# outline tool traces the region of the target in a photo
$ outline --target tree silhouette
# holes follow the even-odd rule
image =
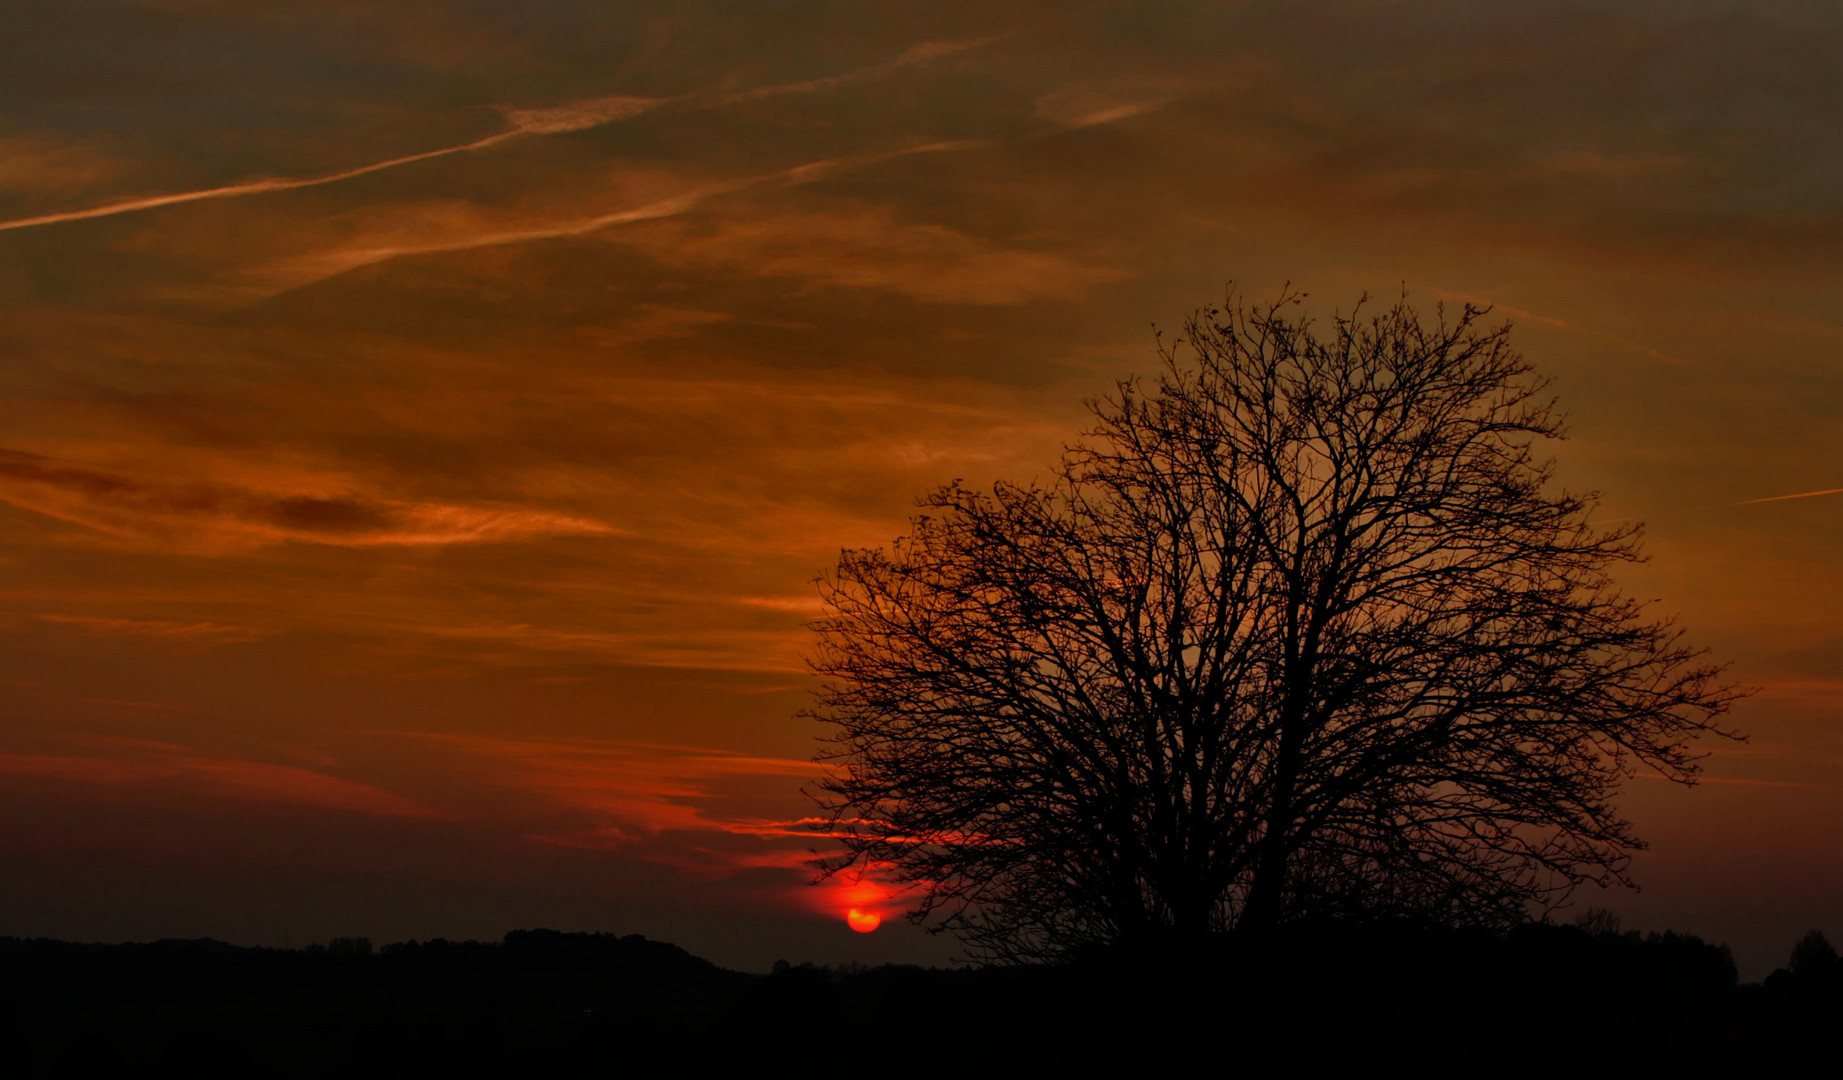
[[[1384,313],[1338,316],[1321,337],[1293,295],[1256,307],[1235,296],[1194,315],[1174,346],[1158,340],[1164,371],[1154,385],[1131,379],[1091,407],[1097,421],[1045,481],[974,491],[956,481],[922,498],[910,532],[889,549],[847,550],[820,589],[827,606],[811,665],[824,681],[812,715],[828,725],[828,775],[815,794],[844,853],[820,863],[825,872],[867,868],[916,891],[918,916],[959,934],[977,958],[1053,958],[1096,943],[1192,943],[1232,927],[1260,931],[1303,916],[1385,913],[1453,923],[1508,924],[1584,881],[1625,882],[1630,853],[1642,846],[1610,801],[1622,779],[1643,768],[1688,784],[1698,772],[1693,744],[1738,693],[1671,626],[1616,590],[1608,570],[1639,558],[1638,526],[1592,526],[1593,497],[1560,492],[1532,444],[1564,434],[1544,383],[1476,307],[1425,324],[1405,299]]]
[[[1790,954],[1787,967],[1793,978],[1812,983],[1831,978],[1839,962],[1838,953],[1820,930],[1812,929],[1796,943]]]

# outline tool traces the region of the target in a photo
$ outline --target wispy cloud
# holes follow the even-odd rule
[[[1004,39],[1005,34],[960,41],[924,42],[908,49],[892,60],[832,76],[755,88],[726,95],[719,100],[726,104],[754,101],[777,96],[820,93],[876,80],[901,70],[988,45]]]
[[[435,207],[420,213],[395,212],[375,229],[355,239],[309,255],[282,260],[253,272],[269,291],[285,291],[361,267],[404,257],[497,247],[589,235],[620,227],[682,216],[714,198],[773,184],[795,185],[813,183],[844,171],[906,156],[969,150],[989,145],[979,140],[928,143],[895,149],[821,159],[763,174],[710,181],[690,181],[680,192],[633,207],[539,223],[511,225],[481,217],[474,208]],[[980,297],[1000,296],[999,304],[1027,283],[993,291],[994,281],[984,281],[975,292]],[[1062,271],[1060,266],[1025,266],[1012,269]],[[924,289],[953,288],[937,283]],[[1066,272],[1048,277],[1059,282]]]
[[[1578,325],[1557,317],[1543,315],[1486,297],[1452,291],[1424,284],[1419,286],[1438,299],[1453,300],[1489,309],[1495,314],[1504,314],[1522,323],[1542,325],[1610,342],[1654,360],[1672,364],[1683,364],[1681,360],[1655,347],[1618,334]]]
[[[797,791],[799,782],[821,776],[826,767],[809,761],[641,741],[494,738],[468,735],[376,732],[447,747],[491,767],[489,782],[550,803],[575,819],[571,824],[540,825],[527,839],[541,844],[595,851],[613,851],[671,867],[701,880],[717,880],[750,870],[810,870],[814,845],[829,836],[826,819],[801,815],[811,807]],[[814,890],[805,884],[809,873],[801,873],[768,891],[775,901],[840,916],[852,907],[894,914],[897,893],[872,874],[847,873]]]
[[[121,163],[90,147],[46,139],[13,138],[0,140],[0,191],[56,192],[113,179],[120,171]]]
[[[655,619],[634,627],[605,630],[500,622],[405,626],[404,631],[485,651],[483,662],[495,655],[541,653],[577,654],[598,660],[645,667],[788,674],[806,672],[797,652],[803,633],[797,627],[763,630],[740,629],[726,625],[695,627],[665,625]]]
[[[583,100],[547,108],[519,109],[502,107],[500,111],[512,128],[504,137],[516,134],[545,135],[569,133],[592,129],[636,117],[672,100],[641,97],[615,96]]]
[[[189,795],[202,794],[250,801],[282,803],[383,817],[432,817],[435,812],[417,803],[374,786],[299,767],[208,755],[177,745],[126,739],[92,739],[100,748],[87,754],[41,754],[0,752],[0,774],[44,777],[80,783],[135,787],[176,786]]]
[[[800,614],[820,614],[826,610],[824,603],[816,596],[773,596],[769,597],[739,597],[736,602],[749,606]]]
[[[447,747],[492,764],[496,782],[602,819],[588,834],[606,841],[638,841],[668,831],[708,831],[754,836],[786,836],[786,830],[763,830],[772,823],[759,818],[725,815],[709,808],[728,785],[754,778],[804,778],[819,775],[823,767],[810,761],[747,754],[696,747],[622,740],[511,739],[456,734],[377,732]]]
[[[761,276],[790,278],[822,285],[896,293],[924,302],[995,306],[1019,305],[1042,299],[1074,300],[1099,285],[1132,277],[1132,272],[1084,263],[1057,252],[995,243],[939,224],[902,222],[884,210],[766,213],[721,222],[715,228],[672,230],[634,240],[635,245],[668,265],[711,264],[737,267]]]
[[[263,545],[291,541],[350,547],[417,546],[513,541],[554,535],[604,535],[619,531],[608,524],[573,515],[516,506],[475,506],[385,498],[361,493],[350,482],[341,489],[328,487],[325,477],[292,490],[250,486],[206,477],[195,483],[149,478],[16,450],[0,449],[0,501],[121,538],[190,543],[211,547]]]
[[[683,214],[713,196],[734,192],[775,177],[754,177],[696,185],[684,192],[637,207],[528,227],[498,227],[466,220],[412,222],[410,227],[442,229],[447,224],[446,235],[419,238],[405,237],[381,243],[371,236],[350,244],[272,265],[260,273],[289,288],[339,274],[356,268],[406,256],[461,251],[585,235],[620,226]]]
[[[1152,112],[1176,100],[1175,96],[1164,95],[1127,98],[1099,93],[1084,87],[1060,90],[1037,98],[1034,104],[1037,115],[1062,129],[1073,130],[1113,123]]]
[[[34,613],[33,618],[49,623],[74,626],[91,631],[180,640],[198,640],[218,642],[252,641],[269,636],[269,632],[248,626],[215,622],[160,619],[139,619],[48,613]]]
[[[1654,152],[1619,155],[1580,150],[1555,152],[1542,159],[1542,165],[1557,174],[1623,178],[1682,169],[1690,163],[1690,159],[1680,154],[1667,154]]]

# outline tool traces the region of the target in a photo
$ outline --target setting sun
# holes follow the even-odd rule
[[[877,929],[890,909],[892,898],[892,888],[873,877],[860,873],[853,877],[833,879],[821,900],[825,909],[835,913],[842,913],[847,925],[857,933],[869,933]]]

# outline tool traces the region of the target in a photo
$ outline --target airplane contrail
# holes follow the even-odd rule
[[[511,128],[479,140],[394,158],[324,175],[302,178],[269,178],[193,191],[126,199],[89,208],[0,221],[0,231],[5,231],[105,217],[187,203],[304,188],[329,184],[412,163],[485,148],[523,136],[561,134],[589,129],[627,119],[679,98],[604,97],[541,109],[499,109]],[[833,76],[731,94],[709,101],[706,106],[729,104],[782,94],[816,92],[847,85],[1000,40],[990,38],[960,42],[930,42],[911,48],[893,60]]]
[[[315,186],[332,183],[410,163],[483,148],[526,134],[525,130],[517,128],[468,143],[408,155],[316,177],[264,179],[207,189],[131,199],[80,210],[55,213],[0,222],[0,231],[97,218],[179,204]]]
[[[1843,488],[1832,488],[1801,493],[1745,500],[1740,501],[1731,505],[1745,505],[1805,498],[1843,493]]]
[[[177,204],[317,186],[341,181],[411,163],[481,149],[522,136],[558,134],[579,131],[630,118],[670,100],[629,97],[607,97],[576,102],[557,107],[525,110],[500,109],[511,128],[478,140],[394,158],[328,174],[304,178],[271,178],[187,192],[122,200],[97,207],[0,222],[0,231],[108,216]]]

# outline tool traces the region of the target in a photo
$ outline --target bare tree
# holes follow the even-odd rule
[[[960,934],[976,957],[1046,959],[1095,942],[1194,940],[1231,928],[1264,929],[1300,915],[1386,912],[1449,922],[1506,924],[1586,881],[1621,883],[1638,840],[1611,804],[1619,782],[1641,768],[1689,784],[1698,772],[1693,742],[1738,694],[1674,629],[1616,591],[1608,570],[1639,558],[1637,526],[1597,529],[1589,520],[1595,497],[1558,492],[1534,443],[1564,435],[1544,383],[1476,307],[1425,325],[1405,300],[1383,314],[1338,316],[1321,337],[1292,296],[1259,308],[1233,296],[1189,319],[1155,386],[1130,380],[1092,407],[1097,422],[1044,482],[973,491],[955,482],[923,498],[910,532],[890,549],[847,550],[820,589],[827,605],[812,666],[825,682],[813,715],[828,725],[830,775],[816,795],[845,850],[823,868],[873,867],[918,890],[918,916]]]

